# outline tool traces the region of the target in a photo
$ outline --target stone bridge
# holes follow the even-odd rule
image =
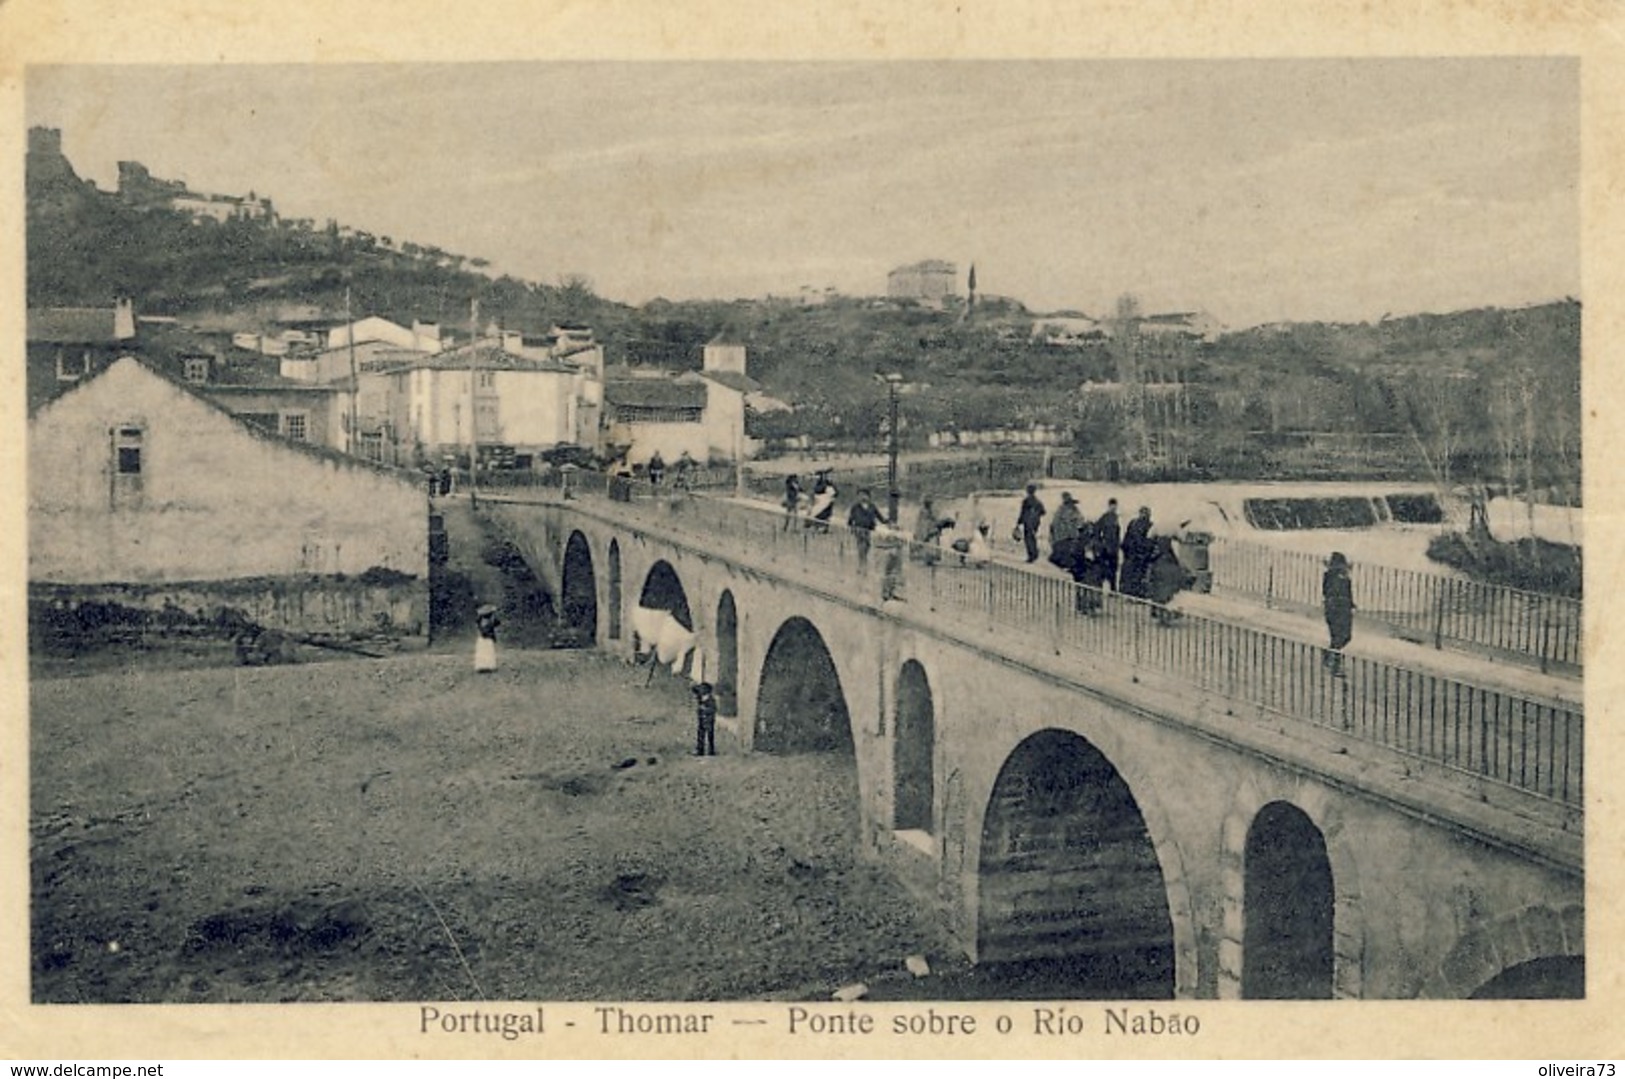
[[[861,569],[851,535],[785,529],[777,515],[712,499],[526,501],[481,497],[480,514],[522,552],[567,619],[609,653],[635,658],[634,608],[664,608],[697,633],[736,751],[849,754],[856,769],[860,852],[886,865],[978,963],[1057,960],[1086,973],[1076,997],[1129,981],[1147,996],[1191,998],[1412,998],[1584,993],[1583,844],[1579,789],[1580,719],[1536,707],[1534,726],[1501,729],[1502,715],[1530,716],[1530,701],[1475,705],[1438,709],[1452,690],[1389,683],[1387,671],[1334,680],[1220,627],[1163,626],[1129,608],[1092,620],[1037,604],[1030,633],[992,616],[1030,574],[906,563],[904,602],[881,602],[874,563]],[[1247,665],[1293,691],[1278,700],[1193,682],[1170,646],[1205,670]],[[1455,722],[1456,751],[1430,754],[1382,732],[1413,729],[1446,743]],[[1462,735],[1461,716],[1482,722]]]

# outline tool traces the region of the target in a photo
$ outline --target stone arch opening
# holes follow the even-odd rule
[[[659,560],[651,568],[645,579],[639,601],[639,606],[647,609],[669,612],[684,629],[693,632],[693,621],[686,592],[675,570],[666,560]]]
[[[853,757],[854,745],[849,714],[837,669],[821,634],[806,618],[791,617],[777,630],[767,651],[759,685],[753,745],[759,751],[775,753],[832,752]]]
[[[929,682],[923,667],[917,660],[908,660],[900,671],[896,688],[893,761],[894,769],[894,829],[933,832],[934,785],[934,706]]]
[[[1242,997],[1254,999],[1330,999],[1333,994],[1334,953],[1333,936],[1335,889],[1324,836],[1307,814],[1289,802],[1275,801],[1264,805],[1255,816],[1246,836],[1243,861]]]
[[[1113,764],[1088,740],[1072,732],[1048,728],[1027,738],[1009,754],[994,784],[983,825],[978,878],[978,960],[999,969],[1010,994],[1091,999],[1171,999],[1175,991],[1175,940],[1166,884],[1155,846],[1135,797]]]
[[[726,716],[738,716],[738,620],[736,604],[731,590],[724,590],[718,604],[716,623],[718,666],[715,682],[715,692],[719,714]]]
[[[597,592],[591,547],[583,533],[576,531],[571,533],[566,545],[561,588],[561,612],[564,623],[578,641],[591,644],[596,638],[597,626]]]
[[[621,627],[623,607],[622,590],[622,568],[620,547],[617,539],[612,539],[608,549],[608,616],[607,635],[610,640],[619,640],[621,636]]]
[[[1470,999],[1480,1000],[1562,999],[1585,999],[1585,960],[1583,956],[1566,955],[1535,958],[1509,967],[1486,982],[1470,995]]]

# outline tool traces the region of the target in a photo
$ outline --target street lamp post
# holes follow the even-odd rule
[[[888,457],[888,521],[894,527],[898,524],[900,494],[898,484],[899,420],[898,411],[898,396],[903,377],[895,372],[885,376],[889,394]]]

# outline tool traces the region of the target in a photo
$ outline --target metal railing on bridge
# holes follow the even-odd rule
[[[824,525],[763,506],[651,488],[647,483],[621,481],[620,499],[658,508],[659,517],[638,523],[709,545],[730,541],[743,547],[743,554],[829,593],[879,603],[888,559],[901,569],[901,598],[914,610],[950,612],[1061,656],[1080,653],[1163,674],[1237,702],[1348,733],[1375,744],[1576,807],[1583,798],[1583,710],[1557,702],[1548,702],[1370,658],[1344,655],[1334,670],[1326,648],[1270,632],[1180,611],[1142,599],[1086,588],[1067,579],[998,563],[973,564],[951,548],[876,537],[864,552],[857,536],[840,523]]]
[[[1356,564],[1353,571],[1356,604],[1361,615],[1393,626],[1404,635],[1442,647],[1448,642],[1534,659],[1544,672],[1555,666],[1577,670],[1583,666],[1583,605],[1579,600],[1529,592],[1452,577],[1380,565]],[[1214,540],[1208,551],[1215,588],[1260,598],[1269,606],[1319,611],[1322,605],[1321,584],[1324,563],[1318,555],[1221,537]]]

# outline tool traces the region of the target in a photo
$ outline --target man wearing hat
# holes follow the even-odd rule
[[[696,700],[696,717],[697,723],[695,756],[716,756],[715,741],[715,724],[717,708],[713,685],[707,681],[700,681],[691,688]]]
[[[1060,568],[1070,570],[1077,560],[1081,550],[1085,523],[1074,496],[1069,492],[1062,492],[1061,504],[1051,521],[1050,536],[1051,553],[1050,561]]]
[[[1323,597],[1324,615],[1330,638],[1329,649],[1323,657],[1323,663],[1334,676],[1342,676],[1342,649],[1350,643],[1352,635],[1354,605],[1349,563],[1342,552],[1333,552],[1328,559],[1323,577]]]
[[[1026,552],[1026,561],[1031,564],[1037,560],[1039,552],[1037,537],[1041,519],[1047,511],[1045,506],[1036,494],[1036,484],[1027,484],[1026,493],[1018,514],[1017,527]]]
[[[495,648],[497,629],[500,623],[495,605],[485,604],[478,607],[476,625],[477,634],[474,657],[474,668],[476,672],[485,673],[496,671],[496,652]]]
[[[1106,512],[1096,522],[1094,532],[1101,558],[1102,585],[1117,590],[1118,558],[1122,535],[1119,519],[1117,498],[1109,498]]]

